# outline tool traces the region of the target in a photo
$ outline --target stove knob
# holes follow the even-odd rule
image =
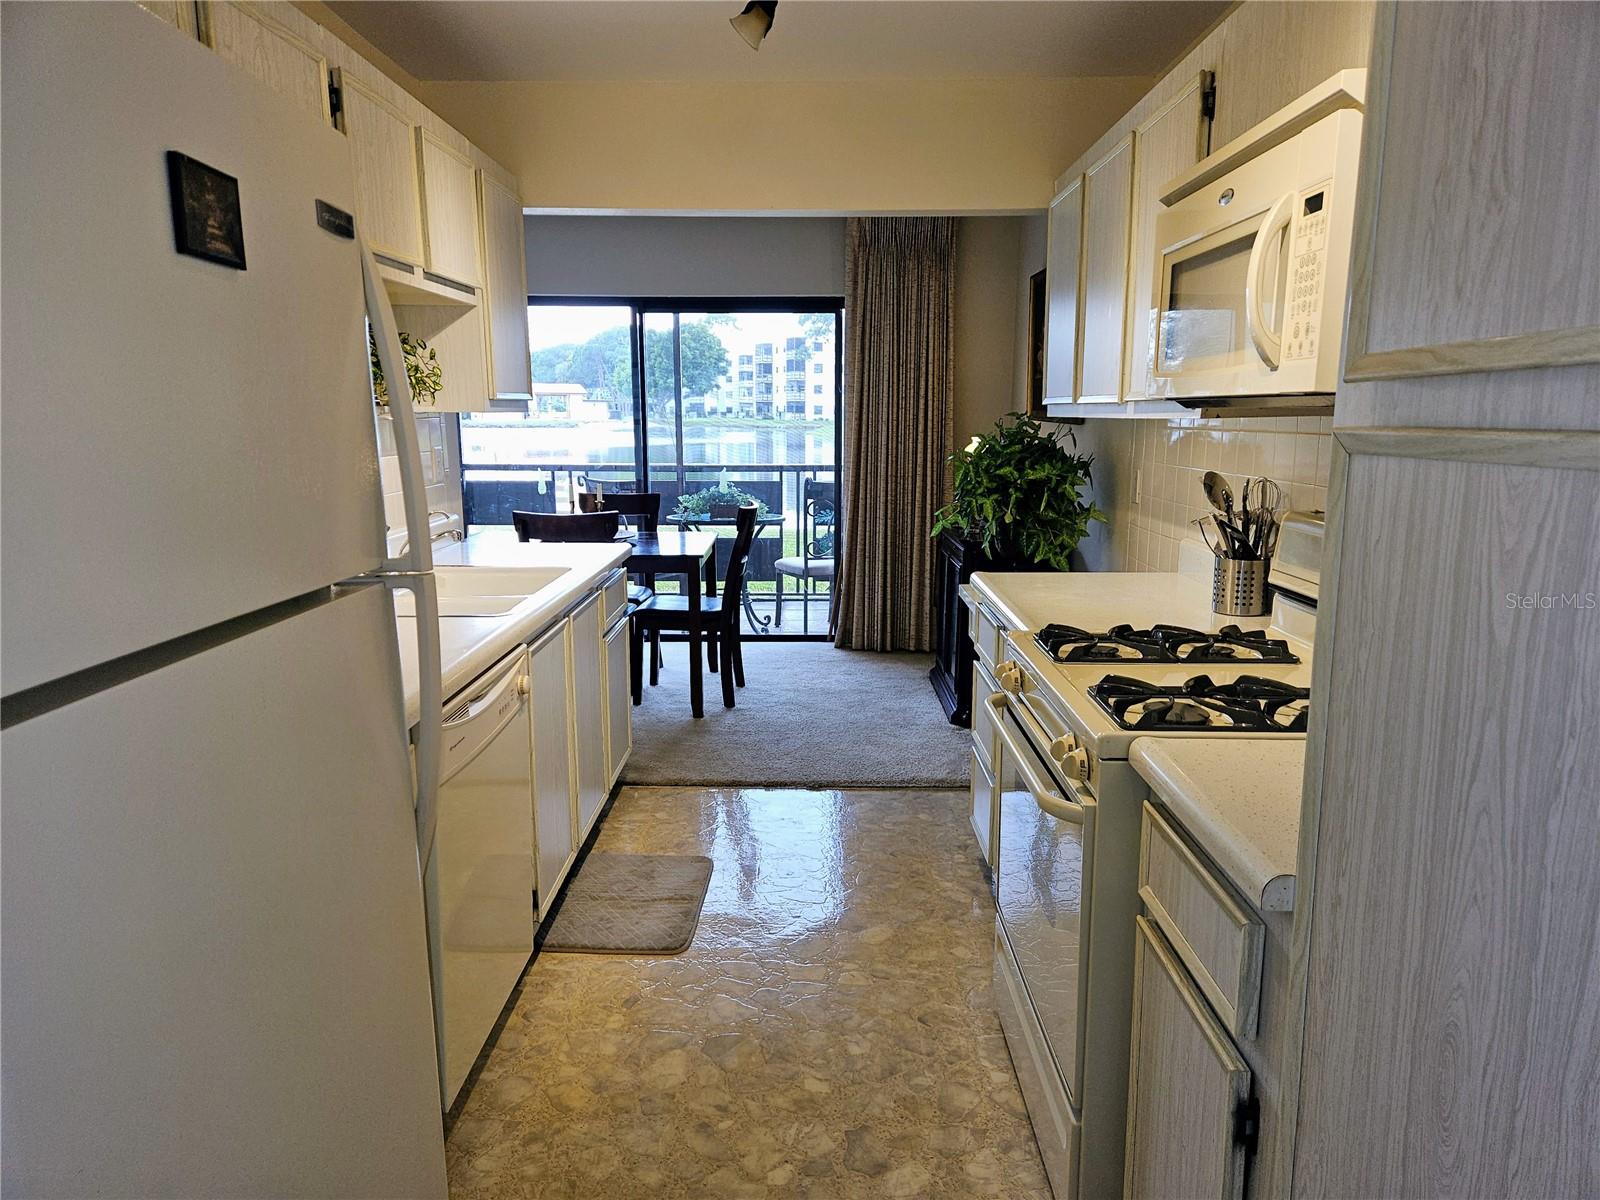
[[[1068,755],[1078,747],[1074,733],[1069,732],[1064,735],[1055,739],[1049,746],[1049,752],[1052,758],[1059,764],[1064,762]]]
[[[1072,750],[1060,761],[1064,773],[1069,780],[1075,783],[1085,783],[1088,777],[1089,769],[1089,758],[1086,750],[1080,747]]]
[[[996,673],[997,680],[1003,691],[1015,694],[1022,690],[1022,671],[1015,663],[1008,661],[1000,664]]]

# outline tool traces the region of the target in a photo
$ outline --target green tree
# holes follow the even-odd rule
[[[726,348],[716,334],[702,322],[680,323],[680,348],[684,398],[704,396],[715,388],[718,381],[729,369],[730,361]],[[674,396],[672,335],[670,331],[647,329],[645,335],[645,369],[646,391],[652,411],[670,411]]]

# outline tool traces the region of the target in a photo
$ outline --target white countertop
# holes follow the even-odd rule
[[[1304,739],[1227,737],[1204,738],[1135,738],[1128,759],[1176,820],[1253,905],[1264,911],[1291,911],[1294,905],[1305,746]]]
[[[565,568],[569,573],[539,591],[537,604],[523,605],[500,617],[447,616],[440,619],[440,651],[444,698],[448,700],[519,645],[534,641],[582,596],[596,589],[614,568],[627,560],[628,543],[521,543],[509,528],[473,534],[461,542],[436,545],[434,553],[435,567],[496,567]],[[419,675],[414,617],[396,617],[408,726],[419,718]]]
[[[1233,623],[1244,629],[1267,629],[1271,619],[1266,616],[1253,618],[1220,616],[1212,611],[1209,581],[1190,574],[1143,572],[976,572],[971,583],[1010,629],[1036,630],[1049,623],[1067,624],[1097,632],[1123,622],[1138,627],[1161,622],[1209,632]]]

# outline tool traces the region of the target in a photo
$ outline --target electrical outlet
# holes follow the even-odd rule
[[[1136,506],[1142,503],[1142,469],[1136,469],[1134,481],[1134,491],[1133,500]]]

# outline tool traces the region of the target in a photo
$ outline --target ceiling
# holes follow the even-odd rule
[[[428,80],[537,80],[778,81],[1147,76],[1158,74],[1230,6],[1225,0],[781,0],[772,33],[754,54],[728,25],[743,0],[331,0],[329,6],[375,46],[416,77]]]

